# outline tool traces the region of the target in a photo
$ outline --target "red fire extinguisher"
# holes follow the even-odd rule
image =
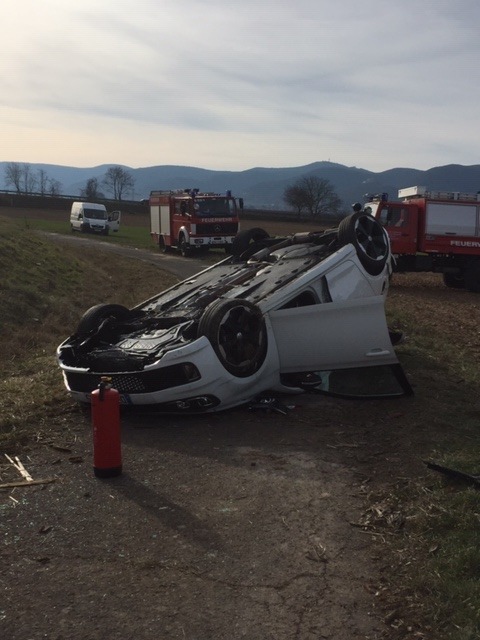
[[[110,377],[102,377],[97,389],[91,393],[91,410],[93,430],[94,465],[94,475],[100,478],[116,477],[122,473],[121,437],[120,426],[120,396],[118,391],[112,387]]]

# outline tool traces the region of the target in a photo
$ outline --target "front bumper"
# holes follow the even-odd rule
[[[278,357],[275,348],[270,348],[265,361],[259,371],[247,378],[235,377],[224,369],[207,338],[201,337],[190,344],[170,351],[158,362],[139,371],[112,372],[106,371],[94,372],[65,365],[62,361],[62,349],[68,347],[68,341],[59,346],[57,355],[67,389],[74,400],[89,404],[91,392],[98,387],[102,376],[110,376],[112,386],[119,391],[121,405],[156,405],[161,409],[171,412],[209,412],[219,408],[226,409],[246,403],[254,396],[267,390],[280,385]],[[275,343],[272,335],[269,344],[273,347]]]

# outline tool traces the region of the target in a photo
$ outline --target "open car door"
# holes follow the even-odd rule
[[[412,390],[403,372],[393,348],[385,318],[384,301],[381,295],[344,301],[322,303],[299,307],[278,309],[269,313],[278,351],[281,377],[285,382],[335,395],[353,397],[387,397],[410,394]]]
[[[117,210],[117,211],[110,212],[108,215],[109,229],[111,231],[117,232],[119,229],[120,222],[121,216],[121,211]]]

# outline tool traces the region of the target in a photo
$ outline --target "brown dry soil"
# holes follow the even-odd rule
[[[390,537],[397,533],[402,515],[375,507],[377,496],[386,496],[398,485],[426,475],[422,457],[428,455],[448,426],[426,420],[431,403],[443,403],[442,394],[430,394],[433,369],[414,372],[415,397],[393,400],[356,402],[311,395],[291,396],[281,399],[288,407],[287,415],[242,407],[228,412],[192,417],[161,416],[130,411],[122,413],[123,474],[113,479],[96,479],[92,467],[92,432],[89,414],[72,404],[52,425],[40,427],[35,439],[18,455],[34,479],[54,482],[0,491],[2,549],[0,583],[0,637],[9,640],[107,640],[111,639],[160,640],[338,640],[430,637],[401,606],[392,611],[397,562],[390,556]],[[439,310],[455,301],[469,317],[473,305],[478,315],[478,298],[470,294],[444,289],[437,279],[419,276],[415,279],[399,278],[389,294]],[[0,468],[2,482],[20,479],[18,473],[4,459]],[[164,255],[149,254],[161,267],[173,268]],[[371,524],[373,512],[389,522]]]

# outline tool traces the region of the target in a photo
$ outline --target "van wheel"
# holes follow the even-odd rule
[[[260,369],[265,360],[267,352],[267,333],[264,318],[259,308],[251,302],[241,299],[219,299],[209,305],[200,320],[198,328],[198,336],[206,336],[210,342],[219,360],[224,368],[233,375],[237,377],[246,377],[252,375]]]
[[[131,311],[122,305],[116,304],[108,304],[102,303],[92,307],[85,312],[80,321],[76,330],[76,334],[81,335],[86,335],[95,330],[107,319],[110,318],[119,321],[126,321],[131,314]]]
[[[338,230],[338,239],[341,246],[351,244],[355,247],[359,260],[369,275],[378,275],[382,272],[384,268],[390,253],[390,247],[388,237],[382,225],[374,218],[370,215],[363,212],[357,212],[347,217],[341,221]]]

